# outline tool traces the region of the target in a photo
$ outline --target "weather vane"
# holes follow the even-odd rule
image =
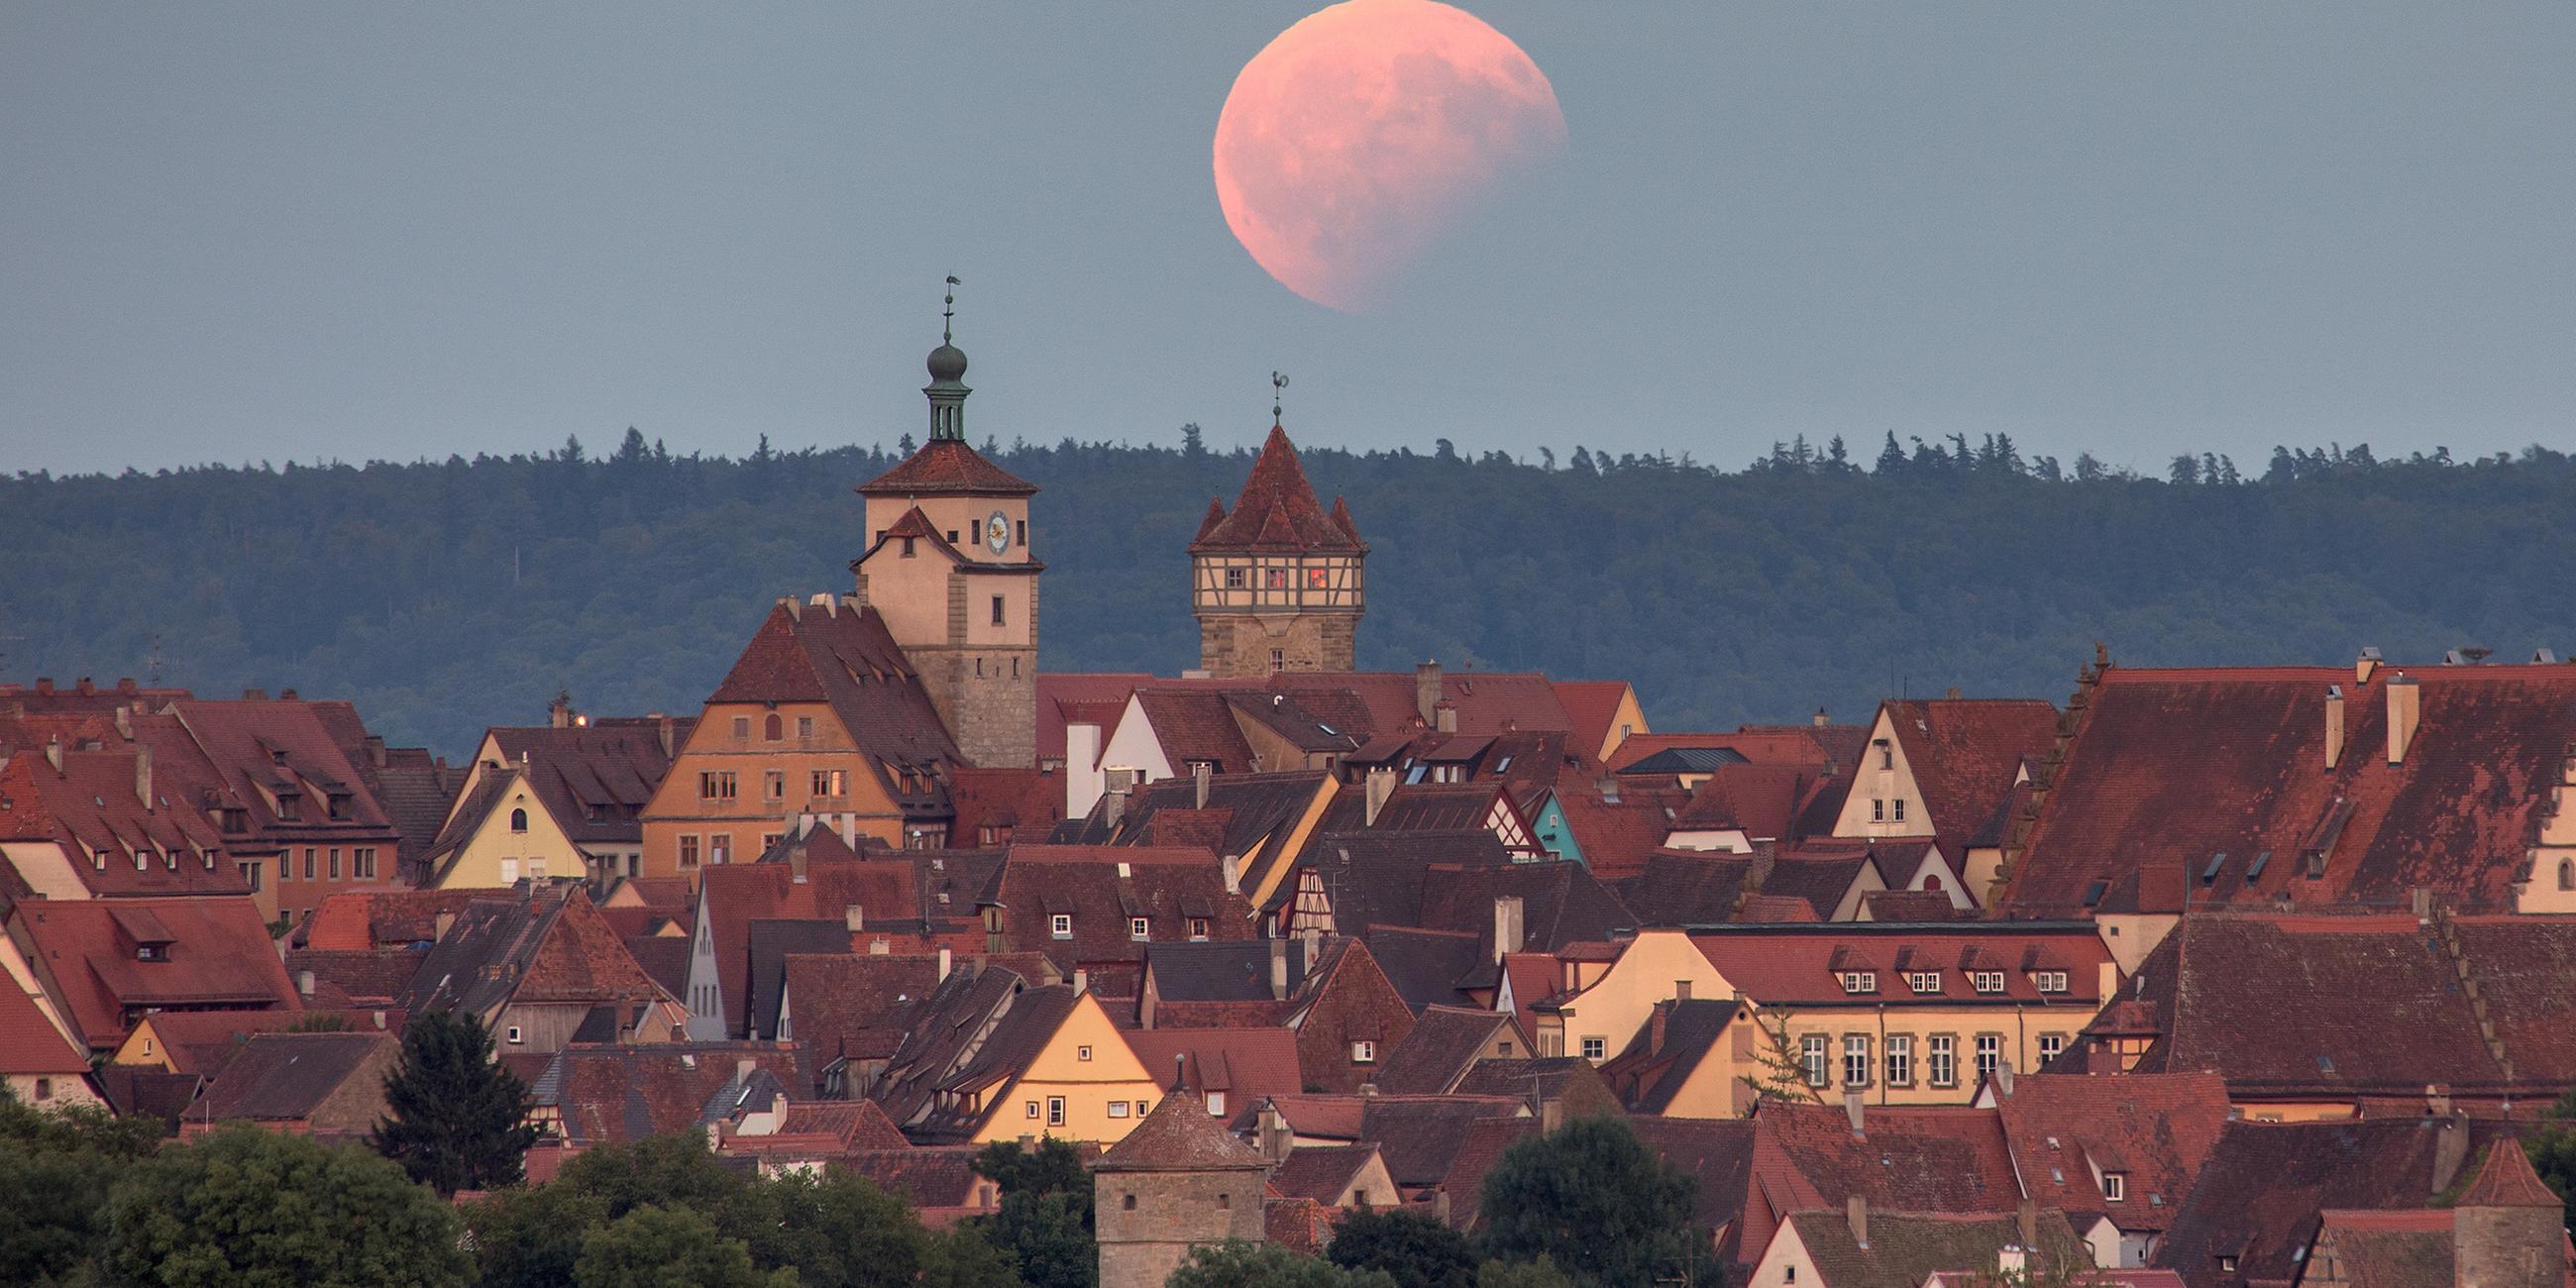
[[[1279,425],[1282,412],[1281,402],[1283,393],[1289,382],[1289,378],[1282,373],[1274,370],[1271,377],[1271,382],[1274,387],[1274,427]]]
[[[943,345],[951,342],[951,326],[950,321],[953,317],[954,287],[961,284],[960,279],[950,274],[945,280],[948,290],[944,298],[943,321]]]

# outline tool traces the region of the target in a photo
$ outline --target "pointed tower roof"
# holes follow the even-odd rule
[[[1319,502],[1283,429],[1274,423],[1232,513],[1217,520],[1217,508],[1210,509],[1213,522],[1204,526],[1190,548],[1192,552],[1279,551],[1364,554],[1367,548],[1340,502],[1329,516]]]
[[[1267,1169],[1268,1164],[1259,1153],[1227,1132],[1209,1113],[1205,1100],[1195,1091],[1177,1089],[1166,1095],[1153,1111],[1128,1134],[1089,1165],[1094,1172],[1177,1172]]]
[[[2508,1137],[2492,1142],[2472,1183],[2454,1204],[2455,1208],[2536,1208],[2560,1209],[2563,1203],[2538,1176],[2518,1140]]]

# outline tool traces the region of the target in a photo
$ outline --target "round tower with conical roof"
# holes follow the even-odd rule
[[[1355,630],[1364,611],[1363,562],[1368,551],[1344,502],[1337,496],[1329,510],[1320,505],[1283,428],[1275,421],[1231,514],[1215,499],[1189,549],[1193,567],[1193,610],[1201,630],[1201,669],[1220,678],[1256,677],[1283,671],[1347,672],[1355,669]]]
[[[1212,1117],[1201,1094],[1177,1086],[1129,1133],[1090,1164],[1094,1185],[1099,1288],[1160,1288],[1194,1248],[1233,1239],[1259,1243],[1265,1236],[1263,1201],[1269,1164],[1260,1154],[1236,1138]]]

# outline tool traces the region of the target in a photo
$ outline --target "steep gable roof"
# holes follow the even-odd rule
[[[1125,1136],[1088,1165],[1095,1172],[1262,1171],[1268,1162],[1250,1147],[1230,1134],[1209,1114],[1204,1098],[1195,1091],[1185,1089],[1168,1092],[1148,1115]]]
[[[1510,1018],[1498,1012],[1435,1004],[1420,1012],[1410,1032],[1387,1053],[1375,1082],[1382,1093],[1442,1095],[1455,1090],[1477,1060],[1507,1027]]]
[[[685,744],[695,718],[668,720],[611,718],[560,727],[492,727],[485,733],[505,764],[517,766],[547,810],[574,843],[586,845],[640,840],[640,814],[667,773],[675,749]]]
[[[1238,1103],[1248,1103],[1258,1097],[1297,1093],[1303,1087],[1294,1032],[1281,1026],[1125,1029],[1121,1034],[1151,1076],[1168,1091],[1183,1085],[1201,1092],[1224,1092]]]
[[[2208,1074],[2129,1075],[2117,1077],[2035,1073],[2014,1078],[2011,1092],[1996,1097],[2004,1131],[2026,1189],[2041,1206],[2110,1215],[2123,1230],[2156,1231],[2168,1227],[2176,1205],[2194,1181],[2232,1113],[2223,1080]],[[2124,1174],[2126,1196],[2111,1203],[2094,1178],[2103,1172]]]
[[[86,1057],[47,1019],[33,998],[12,980],[0,980],[0,1075],[26,1075],[89,1074],[90,1066]]]
[[[880,762],[922,768],[957,763],[963,759],[912,668],[876,610],[830,599],[809,605],[786,600],[774,606],[709,700],[709,704],[811,702],[827,703],[881,778]],[[896,783],[885,783],[887,790],[901,799]]]
[[[1350,523],[1347,510],[1337,498],[1330,514],[1321,506],[1283,429],[1273,424],[1231,514],[1219,519],[1214,508],[1189,548],[1192,554],[1258,550],[1364,554],[1368,548]]]
[[[902,1042],[905,1023],[940,984],[940,961],[931,955],[856,954],[843,951],[829,954],[789,954],[783,960],[783,997],[793,1038],[823,1064],[839,1058],[868,1059],[890,1057]]]
[[[712,940],[717,976],[729,1024],[738,1033],[749,1017],[739,1006],[750,997],[750,925],[757,919],[847,922],[849,907],[858,907],[865,923],[916,919],[917,875],[909,857],[859,856],[827,828],[817,828],[802,839],[807,855],[802,881],[793,862],[765,862],[708,866],[701,874],[700,900],[705,924],[698,931]]]
[[[1754,1188],[1776,1214],[1825,1207],[1839,1215],[1850,1196],[1864,1196],[1873,1210],[1967,1213],[2014,1211],[2022,1195],[1998,1114],[1964,1107],[1868,1106],[1862,1132],[1854,1133],[1844,1107],[1765,1100],[1755,1115]]]
[[[186,1112],[190,1121],[217,1122],[228,1120],[291,1121],[308,1117],[330,1096],[354,1078],[381,1078],[399,1056],[400,1040],[394,1034],[374,1032],[250,1033],[210,1081],[208,1088]]]
[[[783,1088],[812,1085],[800,1050],[777,1043],[695,1042],[640,1045],[571,1045],[558,1052],[531,1085],[530,1103],[537,1116],[557,1118],[563,1138],[573,1146],[621,1143],[697,1128],[709,1100],[719,1089],[735,1081],[743,1062],[775,1079]]]
[[[2009,794],[2024,763],[2037,764],[2054,746],[2058,713],[2051,703],[2037,699],[1952,699],[1889,700],[1881,708],[1904,752],[1908,768],[1945,852],[1964,853],[1964,841],[1987,821],[2000,801]]]

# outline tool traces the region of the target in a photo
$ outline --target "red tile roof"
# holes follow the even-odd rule
[[[155,1008],[277,1007],[293,1011],[301,1007],[258,912],[246,895],[209,897],[21,902],[15,910],[16,924],[33,944],[33,963],[46,990],[92,1050],[112,1050],[131,1031],[125,1015]],[[160,945],[155,960],[139,960],[138,953],[146,942]]]
[[[979,495],[1028,496],[1039,489],[999,468],[961,439],[933,439],[920,446],[909,458],[855,490],[866,496]]]
[[[1765,1100],[1756,1114],[1751,1193],[1747,1205],[1766,1204],[1774,1218],[1810,1209],[1844,1210],[1848,1196],[1862,1195],[1874,1210],[1951,1213],[2014,1212],[2022,1196],[1998,1113],[1964,1107],[1868,1106],[1861,1135],[1853,1132],[1844,1107]],[[1747,1242],[1746,1258],[1757,1260],[1763,1249]]]
[[[673,750],[685,744],[695,719],[610,718],[568,727],[493,727],[486,732],[506,763],[520,768],[549,813],[577,845],[639,841],[641,836],[640,814],[669,769]]]
[[[2389,690],[2403,672],[2383,665],[2363,684],[2351,668],[2109,669],[2091,686],[2077,729],[2024,837],[2006,896],[2011,910],[2051,915],[2083,912],[2087,901],[2174,856],[2189,867],[2191,901],[2268,905],[2281,898],[2319,907],[2405,907],[2412,887],[2428,887],[2461,910],[2510,911],[2541,821],[2576,738],[2576,666],[2432,667],[2412,671],[2421,720],[2401,764],[2386,762]],[[2336,768],[2325,768],[2325,710],[2330,685],[2343,692],[2345,739]],[[2309,877],[2311,851],[2323,856],[2323,876]]]
[[[1157,682],[1150,673],[1078,673],[1042,672],[1037,679],[1037,756],[1042,763],[1067,757],[1066,726],[1074,722],[1098,725],[1104,742],[1135,687]]]
[[[283,1031],[314,1016],[333,1012],[270,1010],[164,1011],[148,1017],[160,1047],[159,1054],[167,1058],[175,1072],[210,1075],[217,1071],[251,1034]],[[338,1011],[351,1030],[399,1033],[398,1013],[388,1013],[385,1027],[378,1031],[369,1011]]]
[[[2099,965],[2113,960],[2100,939],[2083,924],[1983,923],[1902,924],[1853,922],[1810,925],[1738,925],[1700,931],[1692,939],[1730,984],[1762,1005],[1792,1004],[1805,1007],[1910,1002],[1920,998],[2048,1003],[2090,1016],[2106,999],[2100,994]],[[1860,999],[1843,992],[1838,975],[1847,970],[1875,971],[1880,992]],[[2041,970],[2067,972],[2068,992],[2042,995],[2030,975]],[[1916,994],[1902,977],[1906,972],[1939,972],[1939,993]],[[1972,971],[2003,973],[2004,992],[1982,995],[1972,989]]]
[[[827,702],[875,772],[880,761],[919,767],[955,764],[963,760],[901,649],[895,644],[879,613],[838,600],[819,604],[783,602],[774,606],[708,703]],[[885,783],[889,795],[896,795],[897,783]]]
[[[846,920],[848,907],[859,906],[864,923],[919,919],[914,869],[909,857],[858,858],[829,829],[817,828],[806,837],[809,853],[806,881],[797,882],[792,864],[767,862],[709,866],[701,873],[702,932],[711,936],[729,1032],[740,1034],[748,1020],[750,924],[755,920]]]
[[[843,1057],[859,1060],[888,1058],[900,1044],[909,1019],[940,982],[937,956],[845,953],[834,955],[791,954],[785,958],[785,994],[791,1035],[813,1055],[818,1066]]]
[[[2109,1215],[2122,1230],[2161,1231],[2169,1225],[2174,1209],[2194,1181],[2232,1113],[2223,1079],[2206,1074],[2096,1076],[2028,1073],[2014,1079],[2011,1094],[1997,1096],[2003,1128],[2027,1191],[2041,1206]],[[2102,1173],[2123,1173],[2127,1195],[2117,1203],[2107,1200],[2095,1178]]]
[[[364,890],[329,893],[299,930],[304,946],[313,950],[362,951],[388,947],[401,947],[437,940],[439,915],[456,915],[477,897],[491,898],[499,889],[464,888],[448,890]]]
[[[0,839],[57,844],[70,869],[90,894],[102,896],[211,894],[247,894],[249,889],[224,836],[207,818],[192,787],[211,773],[190,754],[162,756],[145,747],[114,741],[66,743],[50,752],[22,746],[14,756],[0,750]],[[141,755],[153,754],[150,804],[140,796]],[[9,723],[0,721],[0,745],[10,740]]]
[[[1191,552],[1280,551],[1364,554],[1368,548],[1350,522],[1347,510],[1337,498],[1329,515],[1319,503],[1284,429],[1273,425],[1231,513],[1218,520],[1215,507],[1189,548]]]
[[[1064,773],[1030,768],[978,768],[958,765],[949,771],[949,793],[954,813],[948,844],[958,848],[1007,843],[1014,839],[1043,839],[1064,816],[1067,789]],[[994,839],[983,839],[982,828],[996,828]]]
[[[0,1074],[17,1075],[87,1074],[90,1070],[87,1058],[47,1019],[34,1000],[13,980],[0,976]]]
[[[812,1085],[794,1044],[693,1042],[646,1045],[573,1045],[560,1050],[531,1088],[532,1108],[559,1116],[561,1133],[571,1145],[625,1143],[651,1136],[696,1128],[711,1096],[733,1081],[743,1060],[790,1088]]]
[[[1895,734],[1943,852],[1963,856],[1967,839],[1980,829],[2009,794],[2024,763],[2037,765],[2054,746],[2058,713],[2052,704],[2039,699],[1960,699],[1891,700],[1881,706]]]
[[[1089,1165],[1094,1172],[1158,1172],[1171,1171],[1266,1170],[1267,1162],[1249,1146],[1234,1137],[1209,1114],[1204,1098],[1194,1090],[1176,1090],[1165,1095],[1152,1111],[1125,1136]]]
[[[1567,713],[1572,732],[1579,736],[1582,751],[1594,755],[1609,742],[1613,724],[1623,701],[1631,691],[1630,683],[1622,680],[1559,680],[1551,683],[1560,703]]]
[[[1150,846],[1101,847],[1014,845],[981,902],[999,909],[1003,947],[1011,951],[1044,953],[1065,973],[1097,963],[1141,962],[1147,944],[1185,942],[1191,938],[1191,921],[1203,921],[1211,941],[1247,940],[1256,934],[1250,906],[1240,894],[1227,892],[1216,860],[1208,851]],[[1055,938],[1051,924],[1057,914],[1071,917],[1070,938]],[[1133,938],[1130,922],[1137,917],[1148,921],[1148,940]]]
[[[1296,1034],[1282,1027],[1126,1029],[1122,1034],[1144,1067],[1167,1091],[1182,1083],[1199,1092],[1223,1091],[1234,1105],[1247,1104],[1259,1097],[1296,1094],[1302,1089]]]
[[[2470,1185],[2453,1204],[2461,1208],[2500,1208],[2523,1207],[2561,1210],[2564,1202],[2538,1176],[2519,1140],[2500,1140],[2489,1146]]]

